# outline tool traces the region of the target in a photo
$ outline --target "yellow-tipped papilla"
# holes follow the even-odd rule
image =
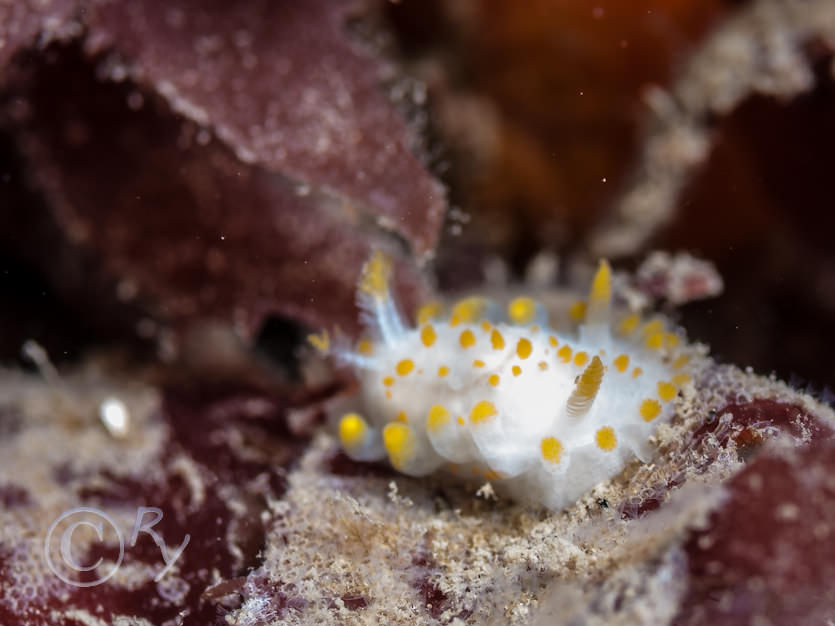
[[[310,334],[307,338],[309,343],[318,351],[323,354],[327,354],[330,347],[330,340],[328,330],[323,330],[317,334]]]
[[[414,476],[422,476],[430,473],[442,465],[445,461],[435,451],[427,439],[425,432],[420,432],[410,425],[397,421],[388,423],[383,429],[382,434],[383,445],[393,467],[402,473]]]
[[[521,296],[510,301],[507,306],[507,319],[509,323],[516,325],[528,326],[533,325],[541,326],[547,323],[547,315],[542,305],[535,300],[529,297]]]
[[[385,455],[380,439],[380,433],[369,426],[365,419],[357,413],[346,413],[339,421],[338,432],[340,443],[347,455],[353,459],[363,461],[371,461],[383,459]]]
[[[425,423],[426,434],[430,443],[436,451],[446,459],[455,463],[466,463],[476,459],[477,455],[463,416],[456,415],[444,405],[436,404],[429,409]]]
[[[406,331],[403,320],[390,293],[390,282],[393,271],[393,263],[391,257],[377,249],[363,267],[358,285],[357,302],[362,312],[362,318],[370,328],[376,330],[384,342],[389,345],[394,345],[400,340]]]
[[[384,298],[388,297],[389,285],[392,267],[392,260],[380,250],[376,250],[372,255],[363,268],[359,284],[359,290],[364,293],[379,298]]]
[[[486,319],[495,321],[497,314],[496,304],[486,298],[478,296],[471,296],[460,300],[456,302],[451,311],[450,316],[458,319],[459,323],[470,324]]]
[[[601,260],[598,267],[591,284],[588,298],[585,322],[590,325],[603,324],[608,324],[610,319],[612,294],[612,289],[611,268],[606,260]]]

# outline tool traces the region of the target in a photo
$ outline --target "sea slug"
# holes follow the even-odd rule
[[[347,454],[357,461],[389,460],[394,469],[414,477],[442,470],[459,476],[483,476],[515,500],[542,505],[554,510],[563,509],[599,483],[617,475],[635,455],[646,462],[652,454],[647,440],[658,423],[671,419],[679,390],[691,380],[687,370],[692,350],[661,316],[644,320],[637,314],[613,315],[610,265],[602,260],[591,284],[589,298],[573,312],[580,321],[571,335],[561,334],[550,328],[543,306],[524,296],[511,301],[504,314],[496,303],[480,297],[463,298],[446,313],[439,303],[428,303],[417,312],[417,326],[406,325],[390,290],[391,262],[379,251],[365,265],[358,285],[358,302],[369,336],[352,345],[346,340],[331,346],[327,333],[311,336],[311,343],[354,369],[361,384],[362,412],[344,414],[338,424],[339,441]]]

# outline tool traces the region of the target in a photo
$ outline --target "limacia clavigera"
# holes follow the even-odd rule
[[[617,475],[635,455],[646,461],[650,453],[648,439],[657,425],[672,418],[674,401],[681,387],[690,381],[688,348],[679,335],[669,330],[662,318],[643,320],[636,314],[613,316],[611,270],[606,261],[601,262],[591,285],[583,319],[572,336],[553,331],[540,304],[525,296],[511,301],[504,314],[497,304],[480,297],[465,298],[443,313],[441,304],[428,304],[418,311],[416,328],[406,324],[389,289],[391,262],[379,251],[366,263],[358,287],[358,304],[371,339],[362,339],[354,347],[329,346],[326,334],[310,337],[313,344],[354,369],[361,383],[362,411],[343,415],[338,425],[339,440],[346,453],[355,460],[372,461],[387,458],[396,470],[415,477],[441,470],[467,477],[482,476],[512,498],[558,510],[568,506],[599,483]]]

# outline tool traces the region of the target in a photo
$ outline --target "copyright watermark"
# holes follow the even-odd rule
[[[90,587],[102,584],[114,575],[122,563],[126,549],[125,536],[112,517],[102,510],[90,507],[77,507],[64,512],[53,521],[46,534],[44,542],[44,557],[47,565],[58,578],[71,585],[78,587]],[[170,552],[163,538],[154,528],[163,518],[162,510],[155,507],[138,507],[132,532],[126,547],[134,547],[141,533],[148,534],[159,548],[164,565],[154,578],[155,583],[160,581],[181,556],[190,540],[190,535],[186,534],[182,543]],[[113,559],[106,560],[101,556],[89,563],[82,563],[73,549],[74,542],[90,552],[94,546],[101,545],[112,553],[118,544],[118,555]],[[92,572],[97,578],[91,579],[87,572]]]

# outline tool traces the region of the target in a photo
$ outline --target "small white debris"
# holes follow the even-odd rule
[[[476,492],[476,496],[482,498],[486,500],[498,500],[497,496],[491,482],[487,482],[479,488]]]
[[[102,402],[99,407],[99,416],[105,427],[112,436],[116,438],[124,438],[128,433],[130,425],[130,414],[125,404],[117,398],[113,397],[109,397]]]

